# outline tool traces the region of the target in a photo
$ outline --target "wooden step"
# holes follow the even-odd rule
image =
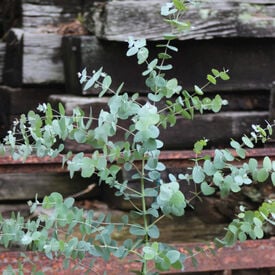
[[[192,39],[207,39],[225,37],[254,37],[258,38],[269,37],[275,37],[275,16],[275,5],[273,0],[262,0],[258,1],[250,0],[236,0],[232,1],[216,0],[208,0],[195,5],[190,5],[189,9],[184,15],[183,20],[189,21],[192,26],[190,30],[180,34],[179,39],[183,40]],[[107,1],[102,5],[98,5],[88,18],[95,24],[93,29],[97,37],[114,41],[126,41],[130,35],[139,38],[146,38],[152,40],[163,40],[163,33],[170,33],[170,28],[168,24],[164,23],[160,13],[161,6],[166,3],[166,0],[152,0],[149,4],[147,0],[138,1],[125,0],[121,1]]]
[[[3,82],[3,76],[4,62],[5,54],[6,44],[2,42],[0,42],[0,84],[4,83]]]
[[[211,72],[212,67],[220,70],[223,68],[229,69],[230,81],[218,81],[217,86],[210,85],[206,90],[235,92],[235,96],[239,91],[269,91],[274,80],[274,75],[275,59],[270,57],[275,55],[274,39],[268,38],[264,39],[254,38],[218,38],[210,40],[202,40],[174,41],[171,43],[180,50],[176,53],[171,53],[174,57],[170,62],[173,66],[173,70],[167,72],[167,79],[174,77],[178,78],[180,84],[187,90],[192,90],[195,84],[201,86],[206,83],[206,75]],[[89,74],[103,66],[103,71],[112,76],[112,88],[117,89],[120,84],[124,81],[124,89],[129,92],[147,92],[148,90],[144,83],[146,78],[140,74],[146,69],[144,65],[137,65],[136,57],[126,57],[127,43],[123,42],[102,41],[95,37],[91,36],[67,36],[63,38],[62,47],[67,93],[76,94],[88,93],[95,94],[97,93],[93,90],[83,92],[76,73],[81,72],[86,67]],[[154,47],[159,42],[147,42],[152,58],[160,51]]]
[[[46,0],[37,1],[27,0],[23,0],[21,5],[22,7],[22,26],[24,30],[39,30],[43,32],[51,32],[56,31],[56,27],[63,23],[71,22],[76,19],[78,15],[82,12],[82,1],[74,0],[67,1],[61,0],[56,1],[52,0]]]
[[[61,35],[49,33],[49,34],[26,32],[20,29],[11,29],[8,33],[6,39],[6,55],[3,76],[5,84],[10,86],[17,87],[23,84],[60,84],[64,83],[63,64],[60,51],[61,45]]]
[[[252,124],[264,124],[269,116],[269,111],[230,111],[214,114],[196,115],[194,120],[187,120],[179,116],[176,124],[173,128],[161,129],[160,134],[160,138],[164,143],[164,150],[173,150],[192,149],[195,141],[202,138],[206,138],[210,140],[210,145],[221,146],[228,146],[231,138],[239,138],[246,133],[250,133]],[[88,116],[90,112],[90,107],[95,110],[95,116],[99,113],[100,109],[108,109],[107,104],[108,98],[104,98],[99,99],[91,97],[89,98],[85,98],[78,96],[54,95],[49,97],[49,101],[55,106],[59,101],[64,105],[67,113],[71,115],[73,107],[80,106]],[[89,146],[81,144],[77,144],[71,140],[65,141],[65,148],[66,150],[90,152],[93,149]],[[124,132],[119,131],[114,140],[124,140]],[[131,122],[125,123],[124,126],[129,126]]]

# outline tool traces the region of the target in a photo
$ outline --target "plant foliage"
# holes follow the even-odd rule
[[[209,140],[203,139],[194,143],[195,162],[187,174],[169,175],[169,180],[165,181],[162,177],[162,173],[166,168],[159,158],[163,142],[159,139],[160,129],[174,126],[179,116],[189,120],[197,113],[202,114],[206,111],[219,112],[227,102],[217,95],[212,98],[203,95],[206,87],[229,79],[228,70],[212,69],[206,77],[206,84],[202,86],[195,85],[193,91],[188,91],[181,86],[176,78],[167,78],[165,73],[174,67],[169,63],[173,53],[179,49],[171,44],[179,32],[188,31],[190,24],[182,20],[182,16],[190,3],[180,0],[174,0],[161,7],[161,13],[165,22],[171,26],[171,33],[164,35],[164,43],[157,45],[160,50],[157,57],[151,58],[146,40],[129,38],[126,56],[136,56],[138,64],[146,65],[142,74],[149,91],[145,104],[138,93],[133,95],[123,92],[123,84],[116,89],[111,88],[112,78],[100,68],[89,76],[85,68],[78,77],[85,90],[94,87],[100,88],[99,97],[109,93],[108,110],[101,110],[98,117],[94,117],[92,108],[89,117],[79,108],[75,108],[69,117],[61,103],[54,111],[49,103],[39,105],[36,112],[31,110],[16,121],[0,146],[0,151],[4,154],[9,154],[15,159],[25,159],[34,154],[41,158],[47,156],[54,158],[62,154],[64,141],[68,139],[91,146],[91,153],[63,154],[63,162],[72,178],[77,171],[87,178],[97,174],[99,181],[116,189],[116,195],[130,201],[135,209],[134,213],[142,218],[142,223],[130,223],[128,216],[124,216],[120,222],[112,222],[111,217],[103,214],[98,217],[91,211],[86,212],[74,206],[74,198],[63,198],[61,194],[54,192],[40,201],[29,202],[32,214],[39,208],[45,210],[34,220],[24,220],[20,214],[12,215],[10,219],[0,218],[0,244],[6,247],[17,244],[44,253],[50,259],[61,256],[65,257],[64,268],[68,266],[69,259],[76,259],[80,261],[88,255],[109,260],[111,255],[121,259],[132,253],[142,266],[137,274],[155,274],[160,271],[166,271],[172,268],[183,270],[185,255],[176,249],[157,241],[161,233],[158,227],[158,222],[168,216],[183,216],[187,205],[192,205],[192,199],[187,200],[179,188],[181,184],[192,182],[198,187],[194,198],[202,195],[207,196],[217,193],[223,198],[233,192],[240,192],[243,186],[258,182],[264,182],[270,177],[274,186],[275,180],[275,162],[266,156],[262,166],[253,158],[246,159],[246,148],[253,148],[258,141],[265,142],[273,132],[270,123],[264,128],[253,124],[250,136],[245,135],[240,142],[232,139],[230,143],[231,149],[216,149],[213,157],[202,153]],[[247,210],[243,207],[228,227],[224,238],[216,241],[217,246],[233,245],[237,240],[243,241],[249,238],[263,238],[263,226],[267,223],[274,225],[275,200],[266,200],[257,211]],[[135,190],[129,187],[127,181],[120,182],[118,176],[121,169],[134,170],[133,179],[139,180],[140,188]],[[112,232],[128,230],[132,237],[120,243],[113,239]],[[124,130],[124,140],[114,142],[112,138],[116,135],[118,130]],[[82,238],[73,237],[73,232],[77,227]],[[130,121],[129,127],[120,126],[124,120]],[[238,159],[243,159],[242,165],[235,164]]]

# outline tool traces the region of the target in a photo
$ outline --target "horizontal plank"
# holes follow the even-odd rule
[[[62,23],[70,22],[77,18],[78,14],[82,11],[81,1],[71,1],[68,3],[63,2],[58,5],[53,3],[49,4],[41,3],[34,3],[36,4],[28,3],[22,4],[22,13],[23,27],[25,30],[30,29],[38,29],[45,32],[50,31],[50,26],[56,26]]]
[[[191,22],[192,28],[178,37],[182,40],[191,39],[208,39],[218,37],[275,37],[275,6],[274,1],[224,1],[220,0],[218,1],[208,0],[196,5],[191,5],[185,14],[184,19]],[[170,27],[166,24],[164,24],[163,19],[160,15],[160,8],[167,0],[160,1],[154,0],[149,2],[145,0],[141,1],[124,0],[122,1],[109,1],[102,5],[97,5],[97,9],[87,18],[94,22],[94,31],[97,37],[114,41],[126,41],[130,35],[138,38],[143,37],[152,40],[159,40],[163,39],[163,33],[170,33]]]
[[[8,32],[10,28],[20,28],[22,25],[21,1],[22,0],[1,0],[0,9],[0,38]]]
[[[274,81],[274,75],[275,59],[271,57],[275,55],[275,44],[273,39],[232,39],[218,39],[198,41],[194,40],[184,41],[174,41],[172,45],[178,47],[179,52],[172,54],[174,58],[172,60],[173,70],[167,72],[167,77],[177,77],[181,85],[186,89],[193,89],[193,84],[202,85],[206,84],[206,75],[214,68],[220,69],[224,68],[229,69],[229,73],[231,78],[229,81],[218,81],[217,86],[209,86],[207,90],[226,91],[235,91],[270,90],[272,81]],[[62,49],[65,68],[65,76],[68,93],[80,94],[84,93],[79,83],[77,72],[81,71],[86,67],[89,75],[92,71],[103,67],[104,71],[112,76],[112,88],[115,89],[124,81],[124,90],[132,92],[147,92],[148,90],[144,83],[145,79],[142,74],[146,67],[137,65],[136,57],[126,57],[127,46],[126,43],[103,41],[91,36],[83,36],[81,37],[64,37],[62,43]],[[152,58],[157,55],[158,51],[155,47],[156,42],[149,42],[148,45]],[[96,90],[84,91],[89,94],[96,94]]]
[[[205,138],[209,139],[208,146],[228,146],[231,138],[239,139],[244,134],[249,134],[252,128],[251,127],[252,124],[260,124],[264,126],[269,114],[268,112],[229,112],[216,115],[208,114],[201,116],[196,116],[192,121],[181,118],[177,118],[177,123],[174,127],[163,130],[160,131],[159,139],[163,141],[164,145],[163,149],[168,150],[180,150],[193,148],[194,142],[200,139]],[[68,151],[78,152],[80,151],[89,152],[94,149],[90,146],[82,144],[78,144],[70,140],[65,140],[65,150]],[[124,132],[120,131],[113,139],[116,141],[120,140],[124,140]]]
[[[44,196],[48,195],[52,192],[58,192],[65,196],[71,196],[86,189],[89,185],[93,183],[97,183],[96,179],[85,179],[77,175],[72,179],[70,179],[68,172],[59,173],[42,172],[38,173],[22,173],[0,174],[0,201],[8,201],[15,200],[13,201],[34,199],[37,193],[39,198],[43,198]],[[93,197],[98,195],[98,189],[96,188],[91,192],[93,193],[86,194],[86,197]]]
[[[247,274],[273,274],[274,270],[275,252],[275,239],[266,239],[264,240],[250,240],[243,242],[237,242],[237,244],[231,247],[227,247],[216,249],[213,243],[206,245],[205,242],[190,242],[171,244],[187,256],[184,262],[184,271],[172,270],[164,272],[167,274],[204,274],[198,272],[215,272],[215,274],[229,274],[233,273],[242,275]],[[141,264],[134,260],[137,258],[131,255],[124,260],[119,260],[112,256],[110,260],[107,264],[102,258],[96,258],[88,256],[84,258],[81,266],[78,261],[70,261],[70,268],[78,273],[91,272],[102,274],[105,272],[112,275],[119,274],[130,274],[133,270],[137,270],[141,268]],[[32,263],[36,265],[38,270],[53,273],[64,272],[63,264],[64,258],[48,259],[43,253],[29,252],[24,253],[29,261],[24,264],[24,270],[30,273],[33,269]],[[18,263],[18,259],[25,260],[21,255],[22,253],[18,251],[11,251],[7,252],[2,252],[0,257],[5,260],[0,262],[0,271],[3,272],[6,268],[6,261],[13,267],[17,269]],[[199,264],[194,266],[193,259],[187,249],[193,252]],[[197,246],[204,249],[205,253],[196,251]],[[91,260],[95,260],[93,267],[89,268]],[[215,248],[215,255],[212,254],[210,248]]]
[[[51,87],[52,86],[34,87],[25,87],[15,88],[7,86],[0,85],[0,113],[7,115],[19,115],[23,113],[27,113],[30,110],[36,110],[38,105],[48,101],[48,97],[52,94],[64,94],[65,90],[63,86]],[[17,99],[20,98],[20,100]]]
[[[160,138],[164,143],[164,149],[170,150],[177,149],[187,149],[192,148],[195,141],[204,137],[210,140],[210,144],[221,145],[229,144],[231,138],[240,138],[245,133],[250,133],[252,124],[260,124],[264,125],[265,121],[269,116],[269,111],[252,111],[234,112],[230,112],[223,112],[216,114],[197,115],[194,120],[187,120],[178,116],[177,123],[174,127],[163,130],[160,131]],[[94,98],[86,98],[74,96],[58,96],[53,95],[49,99],[50,102],[55,103],[59,102],[63,103],[68,114],[72,113],[73,107],[81,106],[88,116],[91,108],[94,109],[96,117],[101,109],[107,109],[107,98],[100,99]],[[83,150],[88,152],[92,150],[92,147],[81,144],[79,145],[71,141],[66,141],[66,150],[79,151]],[[124,140],[124,132],[119,130],[114,140]],[[122,126],[129,127],[130,122],[126,123]],[[188,131],[184,131],[184,129],[188,129]]]
[[[7,85],[14,87],[15,86],[20,86],[22,83],[23,50],[23,32],[21,29],[17,28],[13,28],[8,31],[5,36],[6,48],[5,58],[4,61],[3,78],[3,82]]]
[[[170,129],[160,131],[160,139],[166,144],[164,149],[187,149],[192,148],[195,141],[204,137],[204,138],[209,139],[209,146],[228,146],[231,138],[239,139],[244,134],[249,134],[251,131],[251,124],[260,124],[264,126],[269,114],[268,112],[222,112],[217,114],[207,114],[200,116],[195,116],[194,120],[188,120],[181,118],[178,119],[176,125]]]
[[[3,77],[4,63],[5,51],[6,47],[5,43],[0,42],[0,85],[3,81]]]
[[[57,84],[64,83],[63,63],[62,61],[60,47],[61,49],[61,35],[51,34],[43,34],[26,32],[24,35],[23,65],[23,73],[22,82],[25,84]]]
[[[0,174],[14,174],[18,173],[22,174],[25,173],[29,174],[32,173],[36,174],[41,172],[56,173],[64,173],[67,171],[65,167],[62,166],[62,156],[59,156],[55,158],[46,157],[42,158],[37,157],[33,155],[29,156],[25,161],[20,160],[22,159],[14,160],[11,156],[7,155],[5,157],[1,156],[0,159]]]
[[[29,207],[25,201],[24,205],[23,203],[8,203],[0,203],[0,212],[2,217],[6,218],[10,218],[12,213],[20,212],[21,215],[27,217],[30,215],[30,211]]]
[[[10,29],[7,35],[6,41],[6,55],[3,75],[4,83],[11,86],[17,87],[23,84],[63,84],[64,82],[63,64],[61,56],[61,40],[62,36],[57,34],[28,32],[21,29]]]

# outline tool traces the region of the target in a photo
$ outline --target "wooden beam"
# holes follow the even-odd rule
[[[11,29],[6,36],[6,49],[4,69],[3,76],[3,80],[5,84],[13,87],[17,87],[23,84],[64,84],[63,62],[61,56],[61,35],[48,33],[37,33],[25,31],[21,29]]]
[[[38,87],[21,87],[15,88],[7,86],[0,85],[0,112],[10,116],[11,115],[21,115],[22,113],[26,113],[30,110],[36,110],[39,104],[48,102],[48,98],[52,93],[57,94],[62,94],[66,92],[63,86],[59,86],[53,87],[47,86],[36,88]]]
[[[167,72],[167,77],[177,77],[181,85],[186,89],[193,89],[194,84],[203,85],[206,83],[206,75],[214,68],[220,69],[224,68],[229,69],[229,73],[231,78],[229,81],[218,81],[217,86],[212,86],[207,90],[235,92],[246,91],[254,91],[263,90],[256,97],[270,90],[272,81],[274,81],[274,75],[275,59],[270,57],[275,56],[275,46],[274,39],[258,39],[254,38],[246,39],[235,38],[221,39],[206,40],[172,41],[173,45],[179,48],[179,52],[172,54],[174,58],[170,61],[173,66],[173,70]],[[91,36],[85,36],[77,37],[64,37],[62,43],[63,58],[65,66],[65,76],[68,93],[83,94],[77,75],[80,72],[86,67],[89,75],[94,70],[101,68],[112,77],[112,88],[115,89],[124,81],[124,90],[130,92],[143,92],[147,93],[148,89],[144,84],[145,80],[141,73],[146,69],[144,65],[137,65],[136,57],[126,57],[127,44],[120,42],[103,41]],[[156,42],[148,42],[148,46],[152,59],[160,50],[155,48]],[[98,92],[92,89],[84,93],[95,94]]]
[[[173,128],[161,129],[160,134],[160,138],[164,143],[164,149],[169,150],[192,149],[195,141],[204,137],[210,140],[210,144],[225,146],[227,146],[230,141],[230,137],[238,139],[245,133],[250,133],[252,124],[264,124],[269,115],[268,111],[229,111],[216,114],[195,115],[194,120],[187,120],[178,116],[177,123]],[[85,98],[78,96],[55,95],[50,97],[49,101],[55,104],[58,102],[64,103],[67,114],[71,114],[73,108],[79,106],[84,109],[86,115],[89,115],[90,108],[94,109],[94,114],[96,117],[101,109],[108,109],[107,103],[109,98]],[[79,151],[83,151],[88,152],[92,150],[91,146],[83,145],[79,145],[69,139],[66,143],[66,150]],[[124,131],[119,131],[114,140],[124,140]],[[128,127],[131,122],[127,121],[124,126]],[[188,132],[184,130],[188,128]]]
[[[1,42],[0,43],[0,85],[3,81],[3,77],[4,63],[4,59],[6,48],[6,44]]]
[[[191,22],[192,28],[188,31],[180,35],[179,39],[183,40],[192,39],[209,39],[217,37],[275,37],[275,6],[274,1],[262,1],[236,0],[232,1],[216,0],[209,0],[201,2],[197,5],[190,5],[189,10],[184,14],[184,19]],[[160,15],[160,8],[167,0],[153,0],[149,2],[145,0],[138,1],[124,0],[122,1],[109,1],[104,4],[97,5],[97,9],[87,18],[94,22],[94,31],[97,37],[108,40],[119,41],[125,41],[130,36],[146,38],[152,40],[159,40],[163,39],[163,33],[170,33],[170,27],[166,24],[164,24],[163,19]]]
[[[20,86],[22,83],[22,77],[23,71],[22,73],[23,61],[23,31],[20,29],[14,29],[16,28],[12,29],[7,33],[5,37],[6,45],[6,50],[4,62],[3,77],[3,82],[7,85],[14,87],[15,86]]]
[[[70,196],[83,190],[87,188],[88,184],[97,183],[97,179],[96,181],[95,178],[91,178],[87,179],[83,178],[77,173],[72,180],[71,178],[70,180],[69,173],[65,171],[66,172],[60,173],[43,172],[35,173],[20,173],[0,174],[0,182],[1,186],[0,193],[0,201],[13,201],[34,199],[37,193],[39,198],[43,198],[44,196],[48,195],[52,192],[58,192],[65,196]],[[89,197],[95,197],[98,193],[98,188],[97,191],[93,190],[93,194],[88,194]]]
[[[62,23],[69,22],[75,20],[82,11],[82,1],[77,0],[63,1],[58,0],[56,1],[38,1],[24,0],[22,4],[22,16],[23,26],[24,30],[38,29],[45,32],[52,32],[56,26]]]
[[[61,35],[25,32],[24,35],[23,65],[23,76],[22,80],[24,84],[59,84],[64,83],[64,79],[63,66],[61,55]]]

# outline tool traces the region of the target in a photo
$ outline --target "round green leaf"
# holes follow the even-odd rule
[[[254,148],[254,144],[252,142],[247,136],[243,136],[242,139],[243,143],[248,147],[250,148]]]
[[[242,242],[246,240],[247,238],[246,234],[244,232],[240,232],[238,235],[239,240]]]
[[[263,168],[264,168],[268,171],[270,171],[272,168],[272,164],[271,159],[267,156],[265,156],[263,162]]]
[[[226,80],[225,81],[230,79],[229,75],[225,72],[220,72],[220,77],[222,80]]]
[[[145,236],[146,234],[146,233],[145,229],[140,226],[141,225],[135,224],[137,225],[133,225],[129,228],[131,229],[129,230],[132,235],[141,236]]]
[[[193,181],[196,183],[200,183],[204,181],[205,177],[204,171],[203,170],[201,166],[197,165],[193,168],[192,175]]]
[[[211,76],[213,75],[208,74],[207,76],[207,80],[214,85],[215,85],[217,81],[216,81],[215,77]]]
[[[205,94],[204,93],[201,88],[196,85],[195,84],[194,89],[196,93],[196,94],[201,95]]]
[[[257,226],[255,226],[253,231],[254,231],[255,234],[257,238],[262,239],[264,235],[264,233],[261,227]]]
[[[169,250],[166,255],[168,258],[171,264],[172,264],[179,260],[180,258],[180,252],[176,250]]]
[[[271,177],[272,183],[274,187],[275,185],[275,172],[272,172]]]
[[[237,149],[241,147],[240,143],[232,139],[230,143],[230,146],[235,149]]]
[[[210,195],[214,194],[215,192],[215,188],[210,186],[204,181],[205,182],[202,182],[201,186],[201,190],[203,194],[207,196]]]
[[[242,148],[238,148],[237,150],[236,148],[236,151],[239,157],[243,159],[246,157],[246,150]]]
[[[143,246],[143,251],[144,255],[143,256],[145,260],[151,260],[155,258],[156,254],[155,250],[152,247],[146,246],[144,248]]]
[[[257,174],[257,181],[260,182],[265,182],[267,179],[269,175],[269,173],[265,170],[267,169],[263,168],[259,170]]]
[[[158,227],[155,225],[151,226],[150,226],[148,230],[148,234],[150,238],[155,238],[155,239],[159,238],[160,234]]]

